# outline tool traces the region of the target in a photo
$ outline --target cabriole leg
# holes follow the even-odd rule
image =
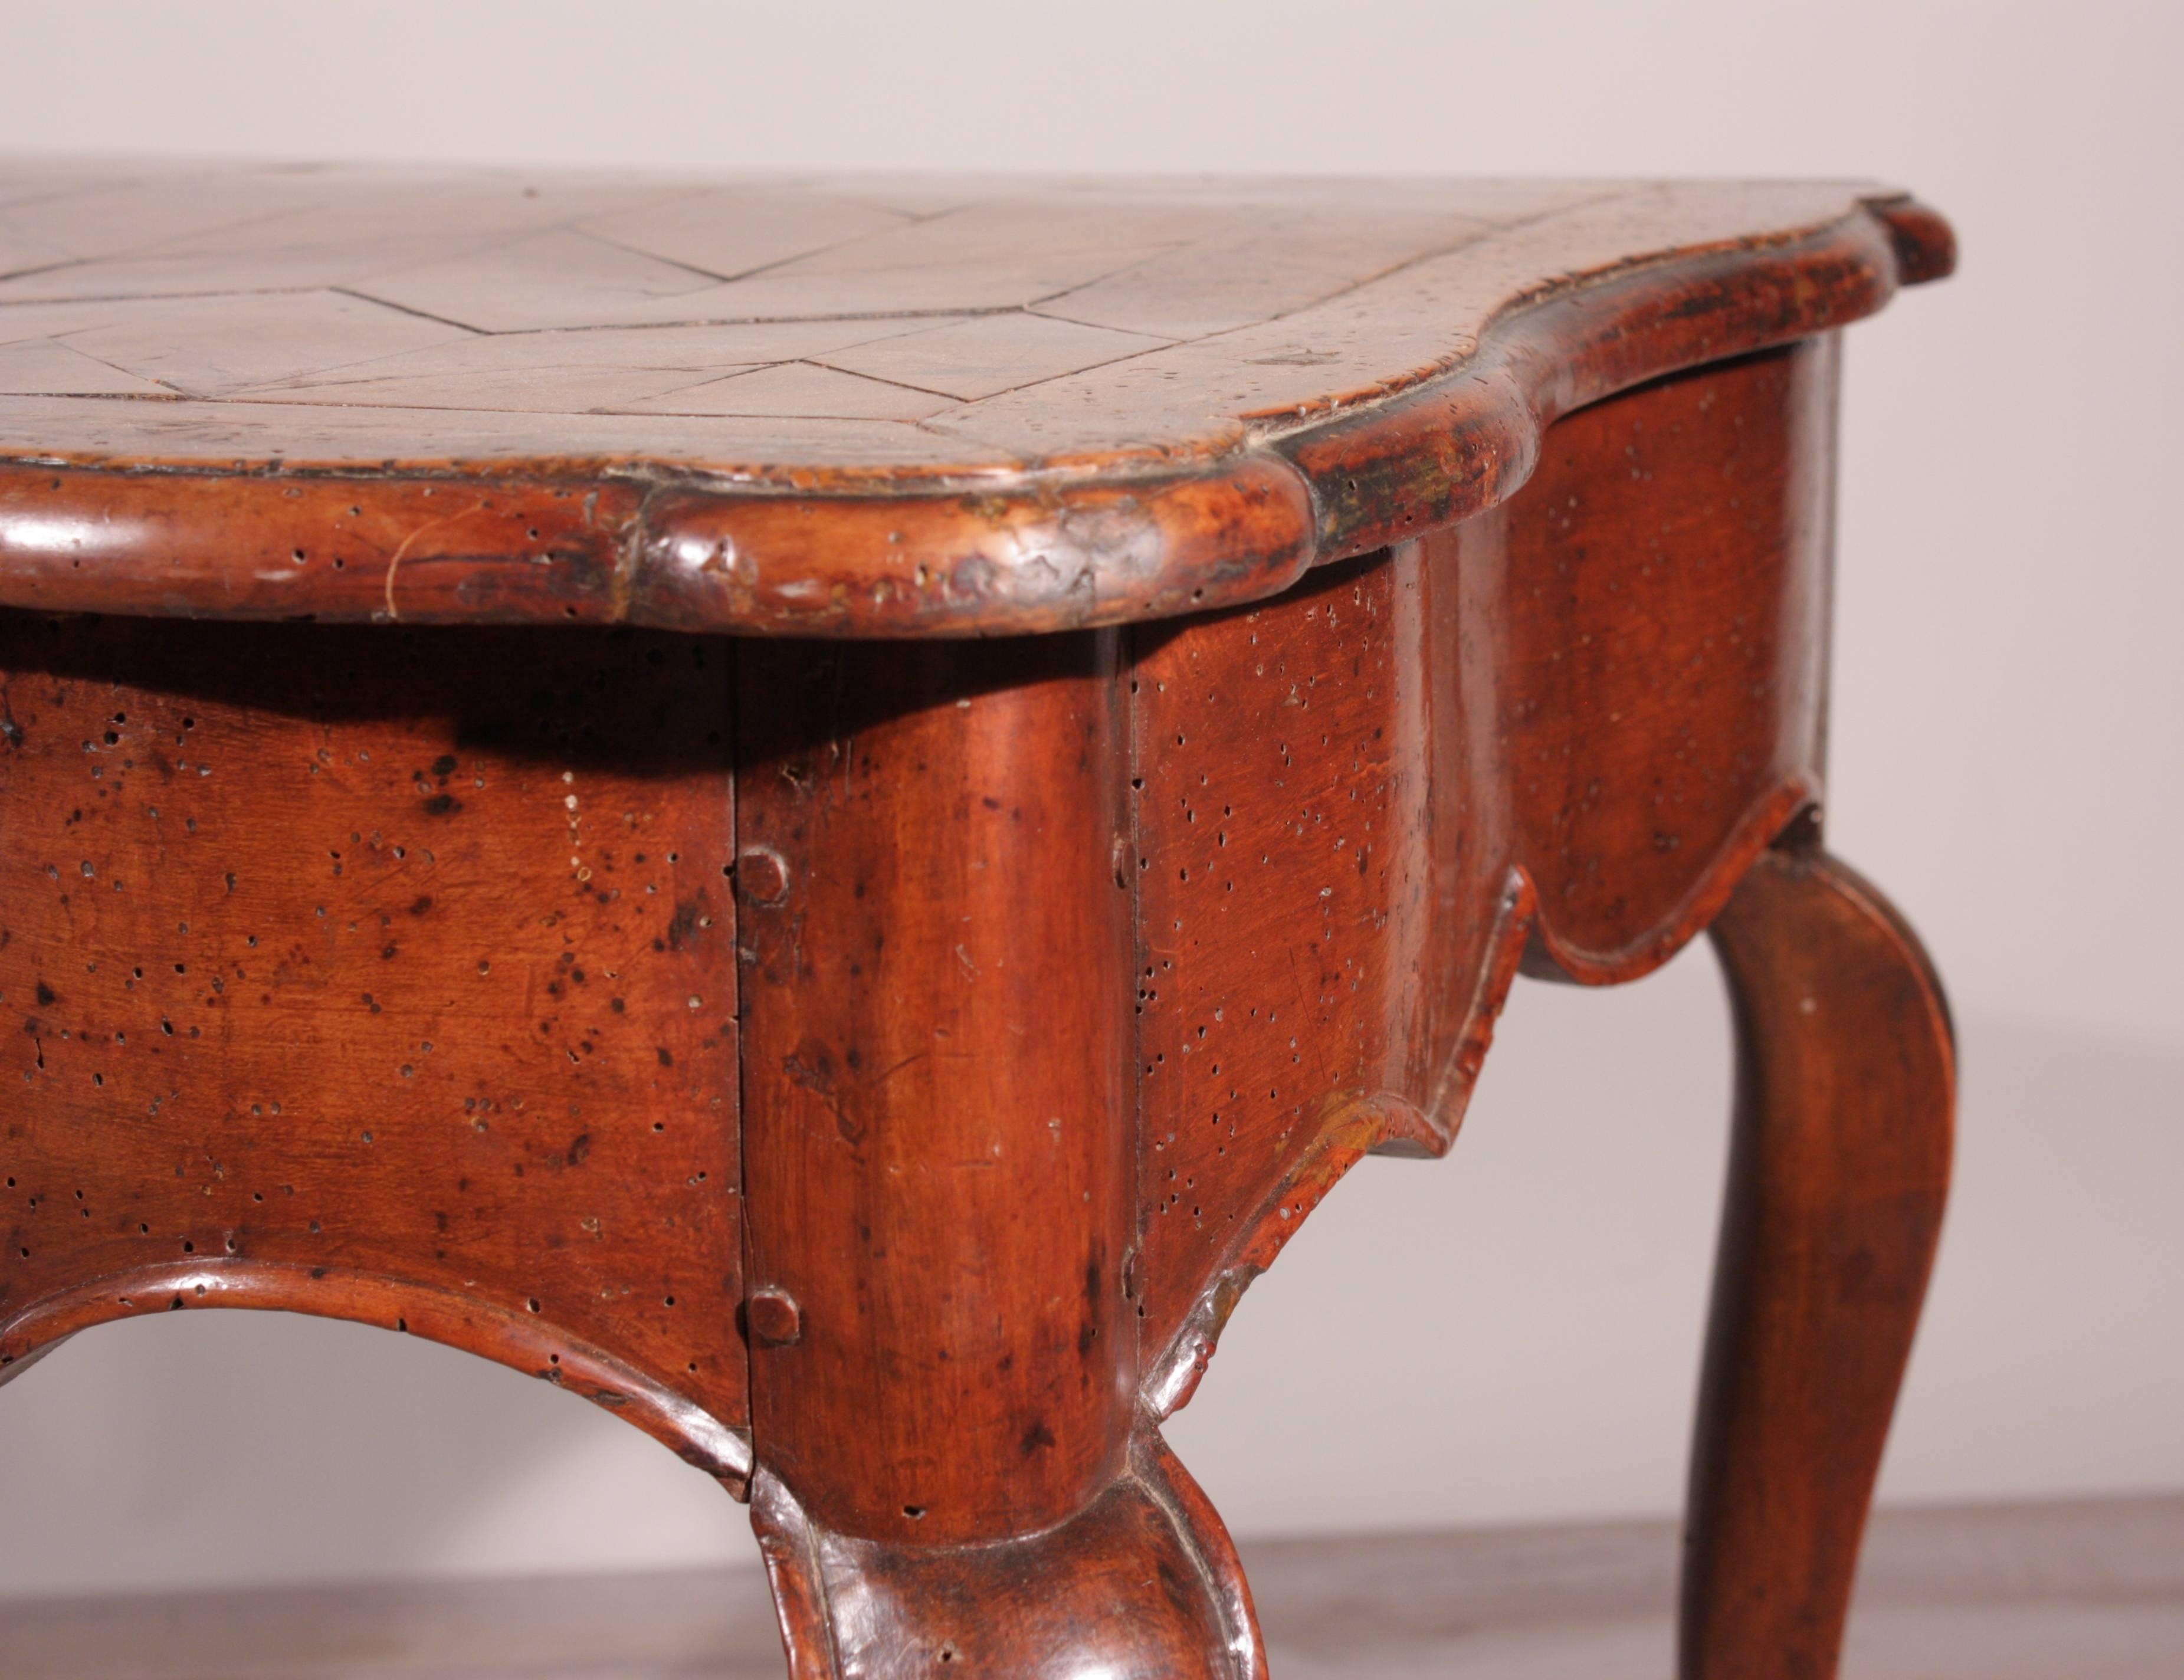
[[[1864,1522],[1936,1248],[1950,1170],[1954,1075],[1951,1029],[1938,980],[1914,935],[1875,888],[1815,848],[1763,854],[1712,928],[1728,979],[1738,1047],[1736,1110],[1725,1209],[1694,1449],[1680,1634],[1684,1680],[1829,1680],[1836,1669]]]
[[[1138,1316],[1128,1294],[1137,1215],[1131,908],[1125,817],[1128,757],[1112,633],[985,644],[746,647],[739,657],[738,943],[745,974],[744,1094],[753,1118],[744,1155],[756,1460],[754,1510],[797,1680],[928,1675],[1242,1680],[1259,1672],[1248,1602],[1221,1526],[1138,1411]]]

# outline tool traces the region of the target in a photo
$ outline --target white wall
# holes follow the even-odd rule
[[[1937,1282],[1884,1480],[1888,1496],[1918,1499],[2184,1486],[2184,1038],[2174,965],[2184,940],[2178,755],[2184,577],[2173,513],[2178,474],[2184,9],[2171,2],[1637,5],[1106,0],[1100,4],[465,0],[461,4],[0,0],[0,147],[626,164],[1574,173],[1878,174],[1908,181],[1957,220],[1964,271],[1852,332],[1847,398],[1831,837],[1919,920],[1953,987],[1966,1051],[1960,1180]],[[1607,995],[1520,987],[1453,1160],[1364,1165],[1255,1291],[1175,1440],[1240,1531],[1432,1524],[1669,1509],[1677,1499],[1721,1158],[1726,1032],[1709,957],[1696,951],[1648,984]],[[0,1396],[0,1592],[133,1583],[752,1559],[738,1515],[700,1477],[609,1416],[497,1368],[371,1330],[235,1313],[153,1320],[87,1334]]]

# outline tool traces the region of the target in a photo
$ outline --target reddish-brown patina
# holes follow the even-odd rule
[[[1863,186],[610,180],[36,166],[0,170],[0,222],[37,259],[0,277],[0,977],[22,1088],[0,1122],[0,1377],[90,1324],[148,1311],[242,1305],[353,1317],[485,1353],[616,1408],[752,1500],[798,1675],[1262,1675],[1250,1599],[1219,1521],[1161,1441],[1246,1286],[1361,1153],[1446,1150],[1515,974],[1627,981],[1713,926],[1731,979],[1741,1053],[1736,1142],[1695,1461],[1685,1672],[1811,1677],[1831,1672],[1870,1483],[1916,1316],[1946,1187],[1953,1059],[1937,983],[1886,903],[1819,849],[1837,328],[1952,263],[1947,225],[1910,201]]]

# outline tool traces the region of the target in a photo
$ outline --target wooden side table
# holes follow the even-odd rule
[[[1907,198],[1856,185],[655,179],[25,163],[0,181],[0,1002],[7,1010],[0,1375],[103,1320],[223,1305],[342,1316],[472,1349],[608,1405],[751,1501],[798,1676],[1250,1676],[1264,1672],[1247,1591],[1219,1520],[1161,1442],[1245,1287],[1360,1154],[1446,1151],[1513,974],[1627,981],[1710,926],[1729,971],[1740,1048],[1736,1143],[1693,1471],[1683,1672],[1742,1680],[1832,1672],[1865,1507],[1927,1273],[1948,1176],[1953,1052],[1940,987],[1906,926],[1819,844],[1836,329],[1953,263],[1947,225]]]

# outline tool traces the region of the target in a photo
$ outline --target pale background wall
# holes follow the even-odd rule
[[[1831,834],[1918,917],[1953,986],[1967,1067],[1958,1196],[1883,1485],[1899,1500],[2184,1487],[2184,870],[2179,870],[2179,404],[2184,9],[2166,0],[1682,4],[920,0],[921,4],[404,0],[399,3],[0,0],[0,147],[677,165],[1886,175],[1911,183],[1957,220],[1965,271],[1851,336]],[[1439,1166],[1368,1161],[1252,1295],[1174,1439],[1240,1532],[1435,1525],[1669,1510],[1677,1500],[1723,1146],[1727,1032],[1710,958],[1701,950],[1627,992],[1520,987],[1455,1159]],[[754,1560],[740,1513],[694,1471],[608,1416],[502,1370],[378,1331],[252,1315],[191,1314],[92,1332],[0,1396],[0,1592],[129,1583]]]

